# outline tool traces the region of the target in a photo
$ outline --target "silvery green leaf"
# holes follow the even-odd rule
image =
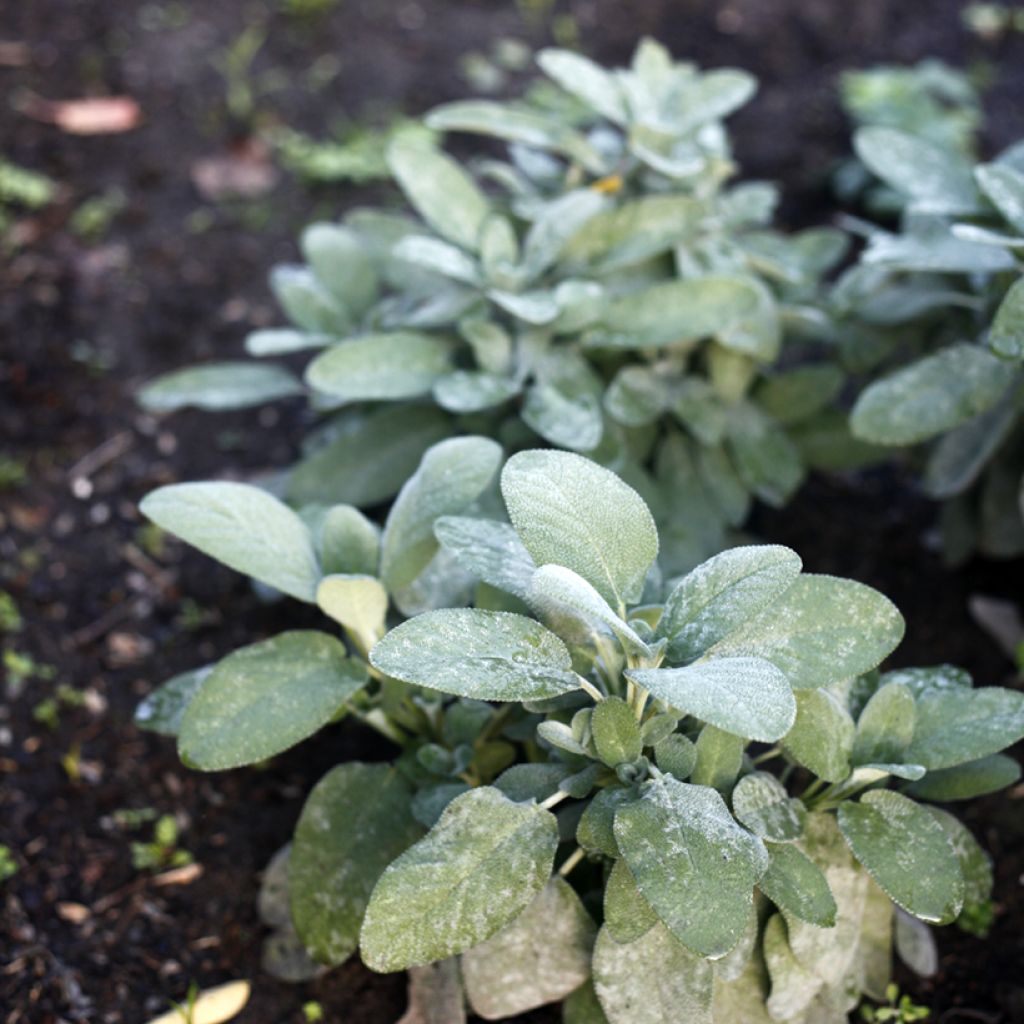
[[[274,854],[263,871],[257,898],[257,910],[261,923],[271,928],[283,928],[291,926],[291,916],[289,908],[288,869],[292,845],[291,841]]]
[[[501,448],[495,441],[482,437],[469,436],[449,439],[438,443],[426,452],[416,472],[407,480],[389,512],[382,537],[381,558],[381,577],[390,592],[409,586],[425,568],[438,550],[438,542],[434,533],[434,523],[441,516],[462,513],[478,499],[493,479],[503,456]]]
[[[152,381],[140,390],[137,397],[142,406],[151,412],[170,412],[190,406],[209,411],[221,411],[243,409],[303,393],[302,383],[285,367],[244,362],[220,362],[204,364],[165,374]]]
[[[608,766],[614,768],[623,763],[630,764],[640,757],[643,747],[639,726],[633,710],[628,703],[620,698],[609,696],[594,707],[591,719],[593,740],[598,756]]]
[[[554,385],[539,383],[529,387],[521,413],[523,421],[547,441],[558,447],[581,451],[589,451],[597,447],[601,439],[603,426],[600,404],[597,398],[587,392],[570,398]]]
[[[794,1020],[803,1021],[806,1013],[824,983],[797,959],[789,944],[785,922],[781,914],[775,914],[766,923],[763,939],[763,951],[771,983],[771,993],[766,1004],[771,1020]]]
[[[493,408],[506,402],[519,393],[519,385],[514,379],[485,372],[457,370],[435,381],[433,388],[434,399],[444,408],[455,413],[473,413]]]
[[[952,226],[951,233],[955,238],[970,242],[1010,249],[1016,249],[1024,247],[1024,238],[995,231],[972,224],[958,224]]]
[[[791,798],[780,782],[771,774],[764,772],[753,772],[740,779],[732,791],[732,802],[733,812],[739,822],[758,837],[778,843],[794,841],[801,836],[806,815],[805,808],[799,800]]]
[[[873,762],[900,763],[913,737],[916,717],[914,696],[908,687],[897,682],[884,684],[872,696],[858,718],[852,760],[855,765],[866,765]]]
[[[1019,279],[1010,288],[997,310],[989,334],[989,345],[998,355],[1012,359],[1024,359],[1024,279]]]
[[[310,981],[322,970],[321,966],[313,960],[290,922],[268,934],[262,943],[260,965],[262,971],[276,980],[292,984]]]
[[[855,736],[855,724],[848,711],[830,691],[824,689],[796,691],[797,713],[794,725],[782,742],[784,749],[798,762],[826,782],[833,783],[845,780],[850,773],[851,759]]]
[[[304,266],[280,265],[272,269],[269,280],[274,296],[290,321],[308,332],[343,336],[353,328],[350,311],[342,308],[318,280],[310,269]]]
[[[464,952],[461,963],[463,978],[470,1005],[477,1014],[488,1020],[510,1017],[562,999],[585,982],[590,974],[590,959],[597,929],[573,888],[563,878],[553,878],[517,918],[487,941]]]
[[[901,960],[912,970],[921,977],[931,977],[937,973],[939,966],[938,951],[932,931],[928,925],[897,907],[895,915],[895,945]]]
[[[689,1024],[712,1024],[711,1008],[713,977],[711,964],[688,950],[660,923],[632,943],[621,945],[614,940],[606,927],[599,930],[593,958],[594,987],[609,1024],[662,1024],[670,1020],[684,1020]]]
[[[449,103],[434,109],[425,118],[426,126],[438,131],[462,131],[492,136],[532,148],[554,152],[579,162],[591,173],[605,174],[605,161],[583,135],[545,115],[528,109],[487,101],[472,100]]]
[[[487,294],[488,298],[506,312],[530,325],[539,326],[549,324],[557,318],[561,311],[559,304],[551,293],[546,291],[536,291],[515,293],[492,288]]]
[[[702,443],[710,445],[719,443],[725,435],[729,420],[730,411],[723,401],[719,398],[708,381],[698,377],[687,377],[678,384],[671,412]]]
[[[757,657],[724,657],[703,660],[681,668],[639,669],[626,670],[626,677],[672,707],[713,725],[721,730],[746,739],[773,742],[785,736],[795,722],[796,704],[788,678],[773,663]]]
[[[525,600],[536,567],[513,528],[509,524],[488,520],[444,515],[434,522],[434,533],[441,545],[453,554],[460,565],[484,582]]]
[[[419,790],[412,799],[411,812],[416,821],[427,828],[432,828],[437,822],[447,806],[456,798],[466,792],[471,788],[467,783],[460,782],[442,783]]]
[[[756,394],[756,401],[775,421],[785,425],[800,422],[808,419],[830,404],[838,393],[844,381],[844,376],[839,367],[829,364],[799,367],[769,376],[759,384]]]
[[[590,189],[578,189],[566,193],[545,205],[531,226],[524,241],[521,267],[528,280],[533,280],[550,268],[558,259],[568,241],[593,217],[609,204],[607,200],[600,192]]]
[[[752,501],[752,495],[738,473],[731,457],[722,445],[697,447],[698,472],[707,491],[724,518],[731,526],[740,527],[747,519]]]
[[[549,720],[540,723],[537,727],[537,737],[553,747],[578,756],[587,756],[587,749],[576,738],[571,727],[561,722],[553,720]]]
[[[713,1020],[717,1022],[741,1021],[745,1024],[774,1024],[766,1009],[768,993],[767,975],[760,950],[756,955],[748,957],[743,970],[737,977],[725,977],[718,968],[724,961],[715,962],[713,1005]]]
[[[621,806],[615,814],[614,835],[644,899],[651,905],[672,935],[698,956],[718,959],[734,947],[747,927],[755,885],[768,867],[768,855],[762,842],[736,824],[720,794],[709,787],[686,784],[667,776],[644,785],[639,801]]]
[[[292,470],[288,484],[288,498],[299,505],[349,503],[358,507],[369,507],[393,497],[416,469],[425,451],[454,431],[450,419],[433,405],[410,405],[386,406],[370,411],[352,410],[341,415],[328,443],[307,455]]]
[[[620,125],[626,122],[627,114],[620,87],[614,75],[596,63],[571,50],[550,48],[539,51],[535,61],[545,73],[567,91],[571,93],[605,118]]]
[[[583,984],[564,1000],[562,1006],[562,1024],[610,1024],[598,1000],[592,979]]]
[[[942,223],[903,235],[893,235],[880,231],[871,236],[867,248],[861,257],[863,266],[881,267],[926,273],[993,273],[1015,269],[1015,261],[1012,255],[1002,248],[958,238]]]
[[[443,153],[431,142],[407,135],[398,135],[388,148],[387,159],[393,175],[412,205],[428,224],[446,239],[470,251],[477,251],[483,226],[491,212],[487,199],[457,163]]]
[[[475,260],[458,247],[430,236],[410,234],[401,239],[393,249],[393,256],[440,275],[473,286],[481,286],[482,280],[479,267]]]
[[[579,688],[568,650],[555,635],[536,622],[521,615],[472,609],[446,609],[421,614],[390,631],[373,649],[370,659],[375,668],[394,678],[461,696],[487,700],[514,701],[544,699]]]
[[[581,847],[590,853],[599,853],[611,859],[617,859],[621,856],[614,832],[614,818],[617,811],[621,806],[638,798],[636,790],[631,788],[609,787],[598,791],[586,806],[577,828],[577,840]]]
[[[779,598],[710,649],[709,654],[715,657],[751,656],[765,658],[780,668],[795,689],[814,688],[849,679],[875,668],[897,645],[904,633],[904,620],[892,602],[878,592],[860,583],[823,575],[803,574]]]
[[[327,349],[310,363],[305,373],[309,387],[343,401],[390,400],[416,397],[428,393],[436,381],[450,371],[451,345],[445,338],[411,332],[393,332],[365,335]]]
[[[476,363],[483,371],[503,377],[512,369],[512,338],[504,327],[493,321],[476,317],[467,317],[460,321],[458,327],[460,333],[472,350]]]
[[[878,443],[902,445],[915,443],[951,429],[992,407],[1011,384],[1014,375],[1007,363],[979,346],[959,342],[924,358],[869,386],[858,398],[851,417],[851,425],[856,436]]]
[[[925,471],[925,481],[929,495],[939,498],[949,498],[963,492],[977,480],[1016,422],[1018,413],[1011,388],[998,402],[985,412],[968,420],[944,435],[931,451]]]
[[[331,722],[366,681],[365,671],[359,672],[346,655],[342,643],[325,633],[297,629],[237,650],[218,662],[186,709],[178,738],[178,753],[187,764],[204,771],[217,771],[260,762],[293,746]]]
[[[861,932],[855,965],[860,976],[864,993],[879,1001],[884,999],[893,974],[892,950],[893,944],[893,924],[896,908],[882,889],[872,881],[867,884],[865,904],[861,924]]]
[[[588,581],[616,611],[640,598],[647,573],[658,552],[657,529],[648,509],[637,493],[608,470],[578,455],[566,452],[534,450],[517,453],[506,464],[501,477],[501,488],[514,527],[536,563],[564,565]]]
[[[970,165],[962,155],[954,151],[946,150],[918,136],[889,127],[871,126],[859,130],[854,137],[854,146],[861,160],[889,185],[910,199],[916,209],[934,213],[969,213],[977,210],[979,200]]]
[[[1021,777],[1021,767],[1013,758],[1002,754],[993,754],[944,769],[930,770],[924,777],[907,788],[907,794],[918,799],[941,802],[947,802],[970,799],[1000,790],[1015,784]]]
[[[647,646],[630,626],[617,615],[593,586],[576,573],[559,565],[551,564],[539,567],[533,574],[526,597],[528,602],[545,617],[550,615],[555,621],[567,613],[589,632],[597,623],[599,632],[609,629],[629,651],[646,652]]]
[[[746,742],[743,738],[719,729],[709,724],[704,726],[699,735],[695,746],[697,758],[691,777],[692,782],[701,786],[711,787],[722,792],[727,792],[732,788],[742,768],[743,760],[743,753]]]
[[[326,576],[321,580],[316,593],[317,604],[323,612],[349,630],[367,652],[384,632],[388,603],[388,594],[378,579],[368,575],[351,575],[336,574]]]
[[[932,690],[970,690],[973,684],[969,673],[962,669],[947,663],[935,666],[895,669],[882,674],[878,681],[878,685],[897,682],[909,688],[917,700]]]
[[[480,259],[484,274],[488,281],[499,286],[516,289],[527,284],[527,277],[516,264],[519,258],[519,242],[514,226],[507,216],[494,213],[485,223],[481,234]]]
[[[930,770],[948,768],[985,757],[1012,745],[1024,737],[1024,694],[1004,688],[988,687],[977,690],[954,689],[925,691],[917,700],[917,722],[913,740],[905,754],[908,761],[921,764]]]
[[[341,504],[329,508],[320,529],[320,541],[321,561],[325,574],[339,573],[376,576],[379,561],[380,529],[353,506]]]
[[[949,923],[960,913],[964,894],[963,876],[951,843],[943,827],[926,808],[891,790],[874,790],[865,794],[858,803],[844,802],[838,809],[838,821],[844,837],[854,854],[875,880],[896,904],[923,920],[936,923]]]
[[[696,745],[688,738],[677,732],[662,738],[653,745],[657,766],[661,771],[673,775],[679,782],[688,779],[696,767],[698,755]]]
[[[409,785],[391,765],[351,762],[333,767],[310,792],[297,823],[288,870],[288,881],[291,916],[305,946],[316,960],[333,966],[344,962],[357,948],[363,915],[374,885],[385,867],[423,834],[411,815]]]
[[[615,861],[606,881],[604,892],[604,925],[611,937],[619,944],[627,944],[638,939],[658,923],[658,916],[641,895],[626,861],[621,859]]]
[[[318,280],[339,303],[356,318],[361,318],[372,305],[377,296],[379,283],[373,261],[363,238],[350,228],[330,223],[316,223],[303,230],[300,243],[303,255],[312,268]]]
[[[522,763],[516,764],[505,770],[492,784],[511,800],[518,802],[534,800],[539,803],[558,792],[560,784],[571,773],[571,769],[566,765],[553,762],[545,763]]]
[[[757,88],[757,80],[750,74],[742,70],[730,68],[720,68],[698,75],[680,90],[676,107],[672,112],[670,122],[674,131],[681,134],[708,122],[723,119],[750,100]]]
[[[140,510],[152,522],[226,565],[301,600],[313,601],[320,570],[309,531],[297,514],[269,493],[251,485],[227,482],[203,482],[168,485],[149,493],[140,504]]]
[[[778,907],[786,913],[818,927],[829,928],[835,926],[837,908],[826,878],[820,868],[795,845],[768,843],[769,867],[758,884],[763,893]]]
[[[208,665],[173,676],[145,697],[136,708],[133,718],[134,724],[140,728],[160,735],[176,737],[179,733],[182,718],[189,703],[213,669],[214,665]]]
[[[728,431],[728,446],[736,471],[746,487],[767,504],[780,507],[787,503],[802,482],[805,474],[799,451],[780,426],[771,420],[752,404],[744,403],[732,409]]]
[[[494,936],[523,912],[549,881],[558,839],[557,821],[551,813],[533,804],[513,803],[496,789],[481,786],[452,801],[430,833],[391,863],[376,884],[364,918],[360,940],[363,960],[373,971],[394,971],[452,956],[472,948]]]
[[[990,905],[994,881],[992,860],[973,835],[957,818],[942,809],[932,807],[927,808],[946,832],[958,861],[964,881],[964,896],[961,914],[976,915]]]
[[[672,346],[713,336],[718,337],[739,331],[749,318],[762,312],[762,292],[748,277],[707,276],[699,278],[662,282],[609,302],[602,325],[585,341],[592,346],[630,349]]]
[[[432,964],[411,968],[408,973],[408,1008],[396,1024],[465,1024],[467,1020],[464,991],[457,958],[449,958]]]
[[[605,393],[603,403],[606,412],[620,424],[630,427],[642,427],[656,422],[664,410],[669,398],[668,384],[664,375],[654,368],[631,364],[619,370]]]
[[[601,319],[607,299],[607,293],[604,287],[596,282],[582,280],[570,279],[559,282],[553,289],[554,298],[560,309],[558,318],[549,326],[555,334],[572,334],[590,327]]]
[[[746,620],[783,594],[799,575],[802,565],[800,558],[790,549],[775,545],[752,545],[728,550],[710,559],[683,578],[672,591],[667,601],[655,635],[668,638],[668,657],[674,661],[690,661],[696,659],[743,624]]]
[[[312,333],[300,330],[282,328],[280,329],[263,329],[250,332],[245,338],[245,349],[248,354],[258,358],[288,354],[313,348],[323,348],[337,340],[328,334]]]
[[[1009,224],[1019,232],[1024,233],[1024,175],[1021,171],[1003,163],[994,163],[980,166],[974,172],[978,184],[989,200],[993,203]]]

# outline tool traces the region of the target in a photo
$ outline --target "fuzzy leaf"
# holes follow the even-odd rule
[[[846,802],[839,807],[838,821],[844,837],[857,858],[896,904],[923,920],[938,923],[948,923],[957,917],[963,903],[964,887],[962,874],[951,844],[943,828],[926,808],[895,792],[888,790],[874,790],[865,794],[858,803]]]
[[[852,759],[854,764],[859,765],[874,763],[900,763],[913,737],[916,717],[914,697],[909,688],[899,682],[882,685],[871,697],[858,719]]]
[[[828,576],[805,574],[797,579],[778,599],[712,648],[709,653],[715,657],[755,656],[770,660],[785,674],[794,689],[815,688],[851,678],[873,669],[896,647],[904,633],[904,622],[897,608],[882,594],[860,583]]]
[[[946,802],[970,799],[1000,790],[1015,784],[1021,777],[1021,766],[1011,757],[1001,754],[993,754],[948,768],[928,771],[924,777],[907,788],[907,794],[916,798],[929,801]]]
[[[297,824],[288,867],[288,885],[292,919],[306,949],[319,962],[334,966],[343,962],[357,949],[363,914],[374,886],[385,867],[423,834],[411,815],[409,784],[389,765],[352,762],[336,766],[319,781],[308,796]]]
[[[1000,356],[1019,360],[1024,359],[1024,279],[1019,279],[1010,288],[997,310],[989,334],[989,346]]]
[[[763,772],[753,772],[739,780],[732,793],[733,812],[740,823],[760,838],[780,843],[796,840],[802,833],[806,812],[802,802],[790,797],[784,787],[773,775]]]
[[[643,746],[638,723],[631,707],[621,698],[609,697],[594,706],[591,721],[591,728],[598,755],[605,764],[613,768],[623,763],[631,763],[641,755]]]
[[[549,881],[559,833],[554,815],[536,805],[512,803],[496,789],[480,786],[451,802],[429,834],[391,863],[380,878],[370,898],[360,935],[363,961],[375,971],[396,971],[448,957],[472,948],[494,936],[523,912]]]
[[[658,916],[642,896],[625,860],[620,859],[615,861],[605,883],[604,896],[604,924],[612,938],[618,943],[623,944],[635,941],[658,923]]]
[[[525,600],[535,569],[534,564],[515,531],[509,524],[494,521],[455,516],[443,516],[435,521],[434,532],[441,545],[454,556],[459,565],[484,582]]]
[[[317,603],[322,611],[347,629],[364,644],[367,651],[383,633],[388,605],[388,595],[381,582],[372,576],[336,574],[324,577],[317,590]]]
[[[221,362],[204,364],[165,374],[143,387],[138,394],[139,403],[150,412],[170,412],[190,406],[209,411],[223,411],[247,408],[302,393],[304,389],[301,382],[289,371],[283,367],[242,362]]]
[[[447,609],[423,613],[391,630],[371,651],[371,663],[379,670],[396,679],[457,695],[486,700],[509,701],[539,700],[578,689],[578,681],[573,672],[570,654],[558,637],[533,620],[519,614],[468,609]]]
[[[442,407],[454,413],[473,413],[493,408],[506,402],[518,393],[519,385],[513,379],[485,372],[457,370],[435,381],[432,394]]]
[[[900,908],[896,908],[895,921],[895,945],[901,960],[912,970],[921,977],[931,977],[937,973],[939,967],[938,952],[934,937],[929,926]]]
[[[722,730],[744,738],[773,742],[784,736],[794,724],[796,705],[791,687],[785,675],[769,661],[755,657],[723,657],[705,660],[680,668],[627,670],[626,677],[675,708],[711,724]]]
[[[782,741],[784,749],[799,763],[806,767],[824,781],[833,783],[845,780],[850,773],[852,752],[855,738],[855,725],[848,711],[830,691],[820,689],[796,691],[797,713],[794,725]]]
[[[824,928],[831,927],[835,925],[837,908],[826,878],[819,867],[794,845],[768,843],[769,867],[759,883],[760,890],[782,910],[813,925]]]
[[[735,783],[743,765],[743,754],[746,742],[743,738],[721,730],[709,724],[703,727],[695,744],[696,756],[696,763],[691,774],[691,781],[696,784],[711,787],[724,793],[729,791]]]
[[[648,569],[658,554],[658,540],[655,522],[641,497],[612,472],[573,453],[537,450],[518,453],[507,462],[500,481],[512,524],[537,565],[550,563],[565,566],[586,579],[616,611],[640,598]]]
[[[204,771],[216,771],[256,763],[288,749],[329,723],[366,681],[365,668],[360,673],[346,656],[342,643],[327,634],[306,630],[288,632],[237,650],[220,661],[189,704],[182,721],[178,742],[179,755],[190,765]]]
[[[739,940],[746,927],[752,903],[753,888],[768,866],[768,855],[762,842],[737,825],[720,795],[712,788],[681,783],[668,776],[644,786],[640,801],[622,806],[615,815],[614,836],[643,896],[675,937],[696,954],[714,959],[725,955]]]
[[[464,953],[462,957],[462,973],[468,999],[474,1011],[488,1021],[510,1017],[562,999],[586,981],[590,974],[590,958],[596,934],[595,925],[572,887],[562,878],[553,878],[517,918],[490,939]]]
[[[976,180],[983,191],[1007,221],[1018,232],[1024,234],[1024,173],[1001,162],[979,166],[975,171]]]
[[[226,565],[301,600],[312,602],[320,572],[309,531],[297,514],[269,493],[251,485],[225,482],[171,484],[148,494],[140,504],[140,510],[154,523]]]
[[[543,72],[602,116],[618,124],[624,124],[628,116],[621,89],[614,75],[596,63],[571,50],[548,48],[540,51],[535,59]]]
[[[309,226],[302,233],[300,244],[304,258],[312,268],[318,280],[337,301],[356,318],[361,318],[377,298],[378,278],[365,241],[353,230],[342,225],[327,223],[317,223]]]
[[[571,399],[552,384],[536,384],[527,391],[526,400],[521,411],[522,420],[538,434],[553,445],[579,451],[590,451],[598,445],[602,437],[603,425],[599,401],[592,395],[585,392]]]
[[[166,736],[177,736],[180,731],[182,718],[191,700],[213,670],[213,664],[181,673],[164,682],[140,702],[135,711],[133,719],[135,725],[145,730]]]
[[[339,574],[375,576],[378,570],[380,542],[380,528],[351,505],[336,505],[327,510],[320,532],[321,560],[325,574]]]

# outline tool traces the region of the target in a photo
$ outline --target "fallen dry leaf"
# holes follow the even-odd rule
[[[202,866],[197,863],[191,863],[180,867],[166,871],[154,877],[153,883],[158,886],[181,885],[189,884],[199,878],[203,872]]]
[[[212,201],[233,197],[246,198],[256,198],[268,192],[278,180],[278,171],[271,162],[267,146],[257,139],[250,139],[241,143],[226,153],[196,160],[191,167],[191,177],[194,185],[203,198]]]
[[[220,1024],[231,1019],[241,1012],[248,1001],[250,993],[250,985],[248,981],[236,981],[203,991],[198,995],[193,1004],[191,1018],[192,1024]],[[148,1024],[181,1024],[182,1014],[177,1010],[172,1010],[152,1020]]]
[[[23,98],[20,105],[23,112],[32,118],[50,123],[71,134],[85,135],[122,133],[136,128],[142,119],[141,107],[133,98],[127,96],[93,97],[72,100],[52,101],[31,94]]]
[[[89,908],[82,904],[73,902],[61,902],[56,905],[56,910],[59,917],[64,920],[74,924],[81,924],[89,918],[91,912]]]

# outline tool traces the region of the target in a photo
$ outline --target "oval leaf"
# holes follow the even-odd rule
[[[238,361],[206,364],[177,371],[161,376],[141,389],[137,398],[143,407],[154,412],[169,412],[190,406],[209,411],[223,411],[247,408],[302,393],[304,389],[301,382],[289,371],[282,367]]]

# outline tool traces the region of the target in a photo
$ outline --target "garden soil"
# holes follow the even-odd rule
[[[264,280],[272,263],[296,258],[294,237],[303,224],[374,196],[372,190],[308,185],[270,162],[253,133],[281,123],[322,136],[346,122],[417,110],[467,93],[458,58],[510,35],[537,45],[550,37],[511,3],[337,0],[320,16],[287,14],[285,0],[150,2],[95,0],[0,0],[0,156],[56,180],[57,200],[41,212],[15,214],[16,247],[0,258],[0,582],[22,619],[6,616],[7,691],[0,696],[0,843],[12,850],[18,871],[0,885],[0,1022],[139,1024],[197,985],[250,977],[255,991],[238,1024],[300,1024],[303,1004],[317,1001],[332,1023],[393,1024],[404,1010],[404,978],[373,975],[355,961],[299,987],[273,981],[259,970],[263,929],[254,910],[259,871],[289,836],[308,788],[338,759],[388,757],[379,740],[345,723],[264,767],[208,777],[181,768],[172,742],[137,731],[130,717],[138,700],[166,677],[281,629],[310,621],[299,608],[261,605],[239,577],[143,527],[136,502],[159,483],[286,466],[304,424],[299,406],[212,417],[187,414],[156,421],[134,407],[132,393],[147,377],[198,359],[238,357],[247,330],[277,321]],[[932,56],[990,69],[988,151],[1024,135],[1024,35],[986,43],[961,29],[958,2],[889,0],[582,1],[558,7],[589,53],[622,62],[644,32],[704,65],[736,64],[760,74],[762,92],[732,123],[746,175],[786,182],[785,223],[817,223],[829,211],[828,172],[846,153],[847,131],[836,103],[834,80],[841,69]],[[907,636],[892,665],[955,661],[989,684],[1008,682],[1013,668],[966,614],[967,598],[980,593],[1018,597],[1022,566],[979,562],[950,574],[929,544],[935,513],[898,471],[812,482],[787,511],[761,511],[754,524],[763,537],[798,548],[808,569],[855,577],[888,593],[907,615]],[[966,810],[967,822],[995,856],[998,913],[988,942],[946,928],[939,934],[940,971],[932,981],[899,980],[940,1021],[1024,1021],[1024,789],[978,801]],[[53,124],[51,101],[98,95],[126,96],[139,105],[141,123],[122,134],[75,135]],[[175,816],[196,868],[171,876],[133,867],[132,844],[151,839],[152,820],[133,827],[124,810]],[[229,89],[222,69],[263,38],[250,69]],[[561,1019],[547,1008],[520,1018],[537,1024]],[[100,196],[89,225],[80,204]]]

